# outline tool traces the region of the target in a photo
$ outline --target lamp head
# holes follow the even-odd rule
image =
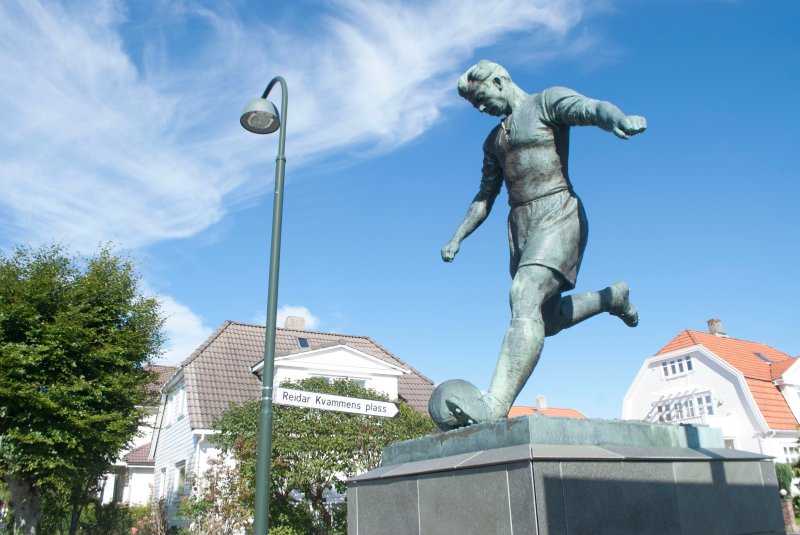
[[[269,134],[278,130],[280,126],[280,120],[278,111],[274,104],[265,98],[256,98],[247,103],[243,110],[240,120],[241,125],[246,129],[251,132],[259,134]]]

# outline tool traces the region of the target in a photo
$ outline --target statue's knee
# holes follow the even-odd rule
[[[531,266],[523,266],[517,273],[512,282],[510,293],[510,300],[512,311],[515,317],[540,317],[544,303],[551,299],[557,292],[557,285],[553,285],[553,276],[549,269],[536,265]]]

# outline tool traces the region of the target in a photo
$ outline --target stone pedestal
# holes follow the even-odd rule
[[[579,420],[527,416],[429,436],[392,445],[384,451],[383,466],[353,479],[348,486],[348,531],[350,535],[591,534],[722,534],[785,533],[774,467],[766,456],[724,448],[719,431],[703,426],[680,426],[597,420]]]

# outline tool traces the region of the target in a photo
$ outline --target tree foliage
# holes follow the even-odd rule
[[[28,495],[32,502],[15,495],[17,518],[22,504],[32,505],[33,515],[22,533],[34,533],[41,490],[67,492],[83,500],[85,492],[134,436],[142,416],[139,407],[147,401],[146,385],[152,376],[144,367],[160,352],[162,320],[156,298],[143,296],[133,264],[106,245],[88,260],[72,256],[61,246],[53,245],[35,249],[28,246],[16,247],[11,256],[0,254],[0,471],[9,481],[11,489]]]
[[[382,448],[394,442],[420,436],[435,431],[431,421],[401,401],[399,418],[383,418],[278,405],[274,405],[273,444],[271,468],[270,526],[299,533],[342,533],[346,531],[344,507],[331,508],[325,500],[332,490],[343,495],[347,478],[379,466]],[[247,525],[254,509],[257,438],[260,399],[229,408],[214,425],[220,432],[216,439],[224,453],[236,460],[236,470],[222,463],[212,468],[204,479],[207,483],[188,502],[189,518],[199,524],[211,522],[214,515],[237,515],[242,525]],[[349,380],[338,380],[331,384],[322,378],[311,378],[296,382],[285,382],[280,386],[299,390],[384,401],[388,401],[385,395],[362,387]]]

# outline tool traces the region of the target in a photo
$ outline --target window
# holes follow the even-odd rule
[[[735,447],[735,439],[724,439],[724,444],[725,448],[734,449]]]
[[[308,348],[309,346],[309,342],[307,338],[298,337],[298,341],[299,347],[304,348]]]
[[[366,379],[360,379],[348,377],[340,376],[313,375],[313,377],[318,377],[326,380],[330,384],[337,380],[341,380],[344,379],[349,380],[353,382],[362,388],[366,388],[366,383],[367,383]]]
[[[661,364],[662,372],[662,377],[667,377],[683,375],[689,372],[693,371],[693,366],[691,356],[687,355],[688,356],[681,357],[667,361],[663,361]]]
[[[185,483],[185,461],[182,461],[176,464],[176,472],[174,482],[174,492],[177,496],[183,494]]]
[[[162,467],[160,471],[159,486],[158,498],[160,499],[164,497],[166,486],[166,467]]]
[[[701,396],[694,395],[660,402],[655,405],[655,414],[653,420],[662,422],[683,421],[689,421],[694,420],[705,413],[698,409],[700,404],[699,399],[711,398],[710,394],[706,396],[705,394]],[[713,407],[711,412],[707,414],[713,414]]]
[[[166,420],[169,425],[176,422],[179,419],[186,413],[186,404],[185,387],[181,386],[170,393],[167,398],[165,403],[166,407]]]
[[[710,394],[704,394],[702,395],[696,396],[697,405],[701,415],[705,414],[708,415],[714,415],[713,399]]]
[[[690,398],[684,401],[684,406],[686,410],[687,416],[692,418],[695,417],[694,400]]]

